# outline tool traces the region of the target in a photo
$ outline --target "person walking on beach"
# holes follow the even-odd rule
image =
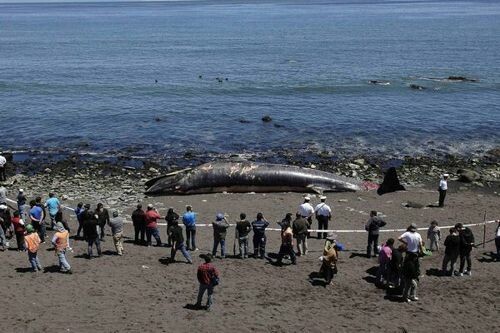
[[[178,220],[173,220],[171,227],[171,238],[172,244],[170,261],[175,263],[175,255],[179,249],[187,261],[188,264],[192,264],[192,259],[190,254],[188,251],[184,242],[183,232],[182,228],[178,224]]]
[[[42,232],[43,218],[43,211],[41,207],[37,205],[35,200],[31,200],[30,203],[31,208],[29,213],[30,215],[31,224],[32,224],[35,230],[38,234],[42,243],[44,243],[45,234],[44,229]]]
[[[199,289],[198,294],[197,301],[195,305],[196,308],[202,308],[202,300],[205,293],[207,290],[208,296],[206,306],[206,310],[210,311],[213,304],[213,297],[214,287],[219,284],[219,274],[216,268],[211,264],[212,258],[210,254],[199,255],[205,262],[198,267],[197,273],[197,277],[199,284]]]
[[[367,251],[366,254],[367,258],[371,258],[371,252],[373,248],[373,256],[376,257],[378,253],[377,249],[379,236],[379,229],[387,224],[381,217],[377,216],[377,211],[372,210],[370,213],[370,217],[365,225],[365,229],[368,233]]]
[[[296,213],[296,219],[294,220],[292,225],[293,235],[296,239],[297,243],[297,255],[299,256],[303,255],[307,255],[308,251],[307,237],[308,233],[308,229],[310,225],[309,223],[301,213]]]
[[[27,199],[24,193],[24,191],[23,189],[19,189],[19,191],[17,197],[16,197],[18,209],[20,215],[23,220],[27,222],[28,220],[27,209],[26,202],[27,204]]]
[[[122,243],[123,235],[123,220],[119,215],[117,211],[113,211],[112,216],[108,222],[109,227],[110,226],[112,234],[113,241],[117,254],[117,255],[122,256],[123,254],[123,241]]]
[[[459,276],[467,275],[471,276],[471,267],[472,263],[471,258],[471,252],[475,242],[474,237],[472,230],[467,227],[464,227],[462,223],[456,223],[455,226],[459,233],[460,239],[460,249],[459,247],[460,263]],[[467,262],[467,270],[464,271],[465,266],[465,262]]]
[[[25,251],[24,243],[25,225],[23,220],[20,216],[19,211],[14,211],[13,215],[12,220],[11,220],[15,235],[16,236],[17,246],[18,251]]]
[[[148,247],[152,245],[152,237],[154,237],[156,241],[156,246],[161,248],[162,244],[160,234],[158,229],[157,220],[162,218],[152,204],[148,204],[146,213],[145,214],[146,231],[147,243]]]
[[[97,215],[90,210],[90,204],[85,204],[84,208],[84,212],[82,214],[84,239],[87,241],[87,259],[92,259],[93,254],[92,250],[95,243],[99,258],[102,256],[99,234],[97,229],[98,225]]]
[[[68,249],[71,250],[69,242],[69,232],[66,230],[61,222],[57,222],[55,226],[56,231],[51,241],[52,245],[54,246],[55,252],[58,258],[60,270],[61,272],[71,274],[71,267],[67,260],[66,256],[66,252]]]
[[[84,212],[83,203],[81,202],[79,202],[76,207],[74,213],[75,211],[76,219],[77,217],[78,227],[77,232],[75,237],[76,239],[80,239],[80,236],[83,229],[83,222],[82,213]]]
[[[429,244],[429,248],[430,252],[435,250],[439,252],[439,242],[441,239],[441,235],[440,230],[438,226],[438,222],[434,220],[435,221],[432,221],[428,229],[427,234],[427,239],[429,240],[430,246]]]
[[[187,205],[186,207],[186,211],[183,215],[182,220],[186,230],[186,242],[188,250],[195,251],[199,250],[196,246],[196,213],[192,211],[192,207],[191,205]]]
[[[265,229],[269,226],[269,222],[266,220],[261,212],[259,212],[256,217],[256,220],[252,222],[252,228],[254,233],[253,236],[254,258],[265,259],[266,239]]]
[[[170,207],[167,212],[166,217],[165,215],[165,220],[167,223],[167,247],[171,247],[172,246],[171,237],[171,228],[173,224],[173,221],[178,221],[179,217],[179,215],[175,212],[173,207]]]
[[[131,218],[133,222],[134,230],[134,244],[138,245],[140,244],[144,245],[146,243],[145,240],[146,224],[145,217],[145,213],[143,209],[142,208],[142,204],[138,204],[136,208],[137,209],[133,211]],[[140,240],[139,238],[140,235]]]
[[[438,206],[440,207],[444,207],[444,203],[447,192],[448,186],[447,182],[449,177],[449,174],[445,173],[446,174],[443,174],[439,184],[438,190],[439,194],[439,201]]]
[[[419,301],[416,293],[418,285],[418,280],[420,273],[420,269],[418,255],[423,245],[422,239],[421,235],[417,231],[417,227],[415,223],[413,223],[406,229],[408,230],[397,239],[406,245],[406,253],[403,264],[402,273],[404,281],[403,302]]]
[[[281,227],[281,244],[277,259],[277,264],[281,266],[284,256],[289,256],[292,264],[296,266],[296,256],[293,247],[293,233],[290,222],[286,218],[281,222],[279,223]]]
[[[26,227],[27,234],[24,239],[25,243],[24,245],[27,250],[28,254],[28,258],[31,265],[32,272],[40,271],[43,269],[38,257],[37,254],[41,241],[39,236],[31,224],[28,224]]]
[[[449,234],[446,238],[444,242],[445,248],[445,253],[442,264],[442,275],[446,275],[451,276],[456,273],[454,269],[455,268],[455,264],[458,258],[460,249],[460,237],[458,232],[456,228],[452,228],[449,230]],[[452,264],[450,269],[448,272],[448,264]]]
[[[218,213],[216,216],[216,221],[212,223],[213,229],[214,242],[213,245],[212,256],[215,257],[217,252],[218,245],[220,244],[221,248],[221,259],[225,259],[225,241],[227,230],[230,226],[225,217],[223,213]]]
[[[110,218],[108,210],[104,207],[102,203],[98,203],[96,209],[95,214],[97,215],[98,219],[98,223],[100,231],[100,241],[104,241],[105,233],[105,228],[106,224],[109,224]]]
[[[0,153],[0,181],[5,181],[7,180],[6,175],[6,165],[7,161],[5,157]]]
[[[246,218],[246,214],[241,212],[240,217],[240,221],[237,222],[235,230],[237,241],[238,239],[239,253],[239,258],[244,259],[248,258],[248,240],[249,232],[252,230],[250,222]]]
[[[54,229],[55,225],[55,217],[61,206],[60,203],[59,199],[56,197],[54,193],[50,192],[49,195],[49,199],[47,199],[44,205],[48,210],[50,219],[51,227],[52,231]]]
[[[318,222],[318,229],[321,230],[328,230],[328,223],[331,219],[331,209],[326,203],[327,196],[322,196],[320,197],[321,203],[320,202],[315,208],[315,215]],[[324,239],[326,238],[327,234],[326,232],[318,232],[317,234],[317,238],[319,239],[323,238]]]
[[[35,198],[36,206],[40,207],[42,211],[42,215],[41,217],[39,230],[41,241],[42,239],[42,244],[45,243],[46,231],[46,226],[45,222],[47,214],[45,208],[44,204],[42,202],[42,198],[39,196]]]

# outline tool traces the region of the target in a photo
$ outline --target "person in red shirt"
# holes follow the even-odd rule
[[[200,258],[204,259],[205,263],[201,264],[198,268],[197,275],[198,280],[200,284],[199,289],[196,306],[198,308],[202,308],[202,299],[205,292],[208,291],[208,296],[206,308],[209,312],[213,303],[212,296],[214,288],[219,282],[219,274],[216,268],[211,264],[212,258],[212,254],[201,254]]]
[[[16,237],[18,251],[25,251],[24,240],[25,227],[24,222],[20,217],[19,211],[14,211],[13,216],[14,217],[10,220],[13,226]]]
[[[152,245],[151,238],[154,237],[156,241],[156,246],[160,247],[162,245],[158,228],[157,220],[162,218],[152,204],[147,205],[147,210],[145,214],[146,231],[147,243],[148,247]]]

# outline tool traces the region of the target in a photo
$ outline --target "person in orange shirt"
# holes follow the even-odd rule
[[[51,241],[54,246],[56,255],[58,256],[60,269],[61,272],[71,274],[71,268],[67,260],[65,255],[67,249],[71,249],[69,245],[69,232],[66,230],[61,222],[57,222],[55,227],[56,231]]]
[[[41,271],[43,269],[37,255],[37,252],[41,242],[39,235],[31,224],[26,226],[27,235],[24,238],[24,243],[28,253],[28,258],[33,272]]]

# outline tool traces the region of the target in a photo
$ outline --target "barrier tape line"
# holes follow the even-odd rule
[[[331,229],[325,230],[313,229],[309,229],[308,232],[324,232],[347,233],[366,233],[367,231],[363,229]],[[478,223],[468,224],[464,224],[465,227],[471,227],[480,226],[488,224],[495,223],[497,220],[489,220],[491,221],[486,221]],[[384,233],[395,232],[403,232],[407,231],[406,227],[405,229],[383,229],[378,231]],[[197,223],[196,226],[199,227],[212,227],[212,224],[201,223]],[[266,228],[266,230],[271,231],[281,231],[281,228]],[[74,212],[76,210],[70,207],[61,205],[62,208],[69,210]],[[438,229],[445,229],[454,227],[454,225],[450,225],[448,226],[442,226]],[[417,230],[422,231],[428,230],[428,227],[421,228],[417,228]],[[15,201],[7,198],[7,201],[17,205]],[[124,219],[124,223],[131,224],[132,222]],[[161,226],[166,226],[166,223],[156,223]],[[230,224],[230,226],[235,226],[235,224]]]

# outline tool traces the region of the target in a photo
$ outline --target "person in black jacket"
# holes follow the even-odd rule
[[[138,204],[136,210],[134,210],[131,217],[133,222],[135,238],[134,236],[134,244],[139,245],[139,244],[143,245],[146,244],[145,237],[146,226],[145,217],[145,213],[143,209],[141,204]],[[139,234],[140,236],[140,241],[139,238]]]
[[[385,221],[377,215],[377,211],[370,211],[370,218],[365,225],[365,229],[368,233],[367,256],[369,258],[371,258],[371,251],[372,247],[375,258],[378,252],[377,247],[379,235],[379,229],[387,224]]]
[[[172,246],[171,235],[171,230],[174,221],[178,221],[179,217],[179,216],[174,210],[174,208],[170,207],[167,212],[166,217],[165,215],[165,220],[167,223],[167,247],[171,247]]]
[[[456,262],[459,255],[460,245],[460,237],[457,228],[450,228],[450,234],[446,238],[444,243],[445,247],[445,254],[443,259],[442,268],[442,275],[451,275],[455,273],[454,268]],[[451,267],[450,271],[447,270],[448,264],[451,263]]]
[[[105,228],[106,224],[109,224],[110,218],[108,210],[104,207],[102,203],[98,203],[97,206],[95,213],[97,215],[98,219],[98,223],[100,230],[100,241],[104,241],[105,232]]]
[[[97,230],[98,226],[98,216],[94,212],[90,211],[90,204],[86,204],[84,207],[84,212],[82,212],[83,230],[84,237],[87,242],[88,246],[87,258],[90,259],[92,258],[92,249],[94,243],[97,249],[98,255],[100,256],[102,255],[101,251],[99,235]]]
[[[388,281],[389,279],[388,288],[400,288],[401,286],[402,267],[403,261],[403,254],[406,250],[405,244],[401,244],[398,248],[393,248],[391,260],[389,264]]]
[[[473,233],[469,228],[465,227],[460,223],[456,223],[455,228],[459,231],[460,239],[460,265],[459,276],[467,275],[471,276],[471,252],[475,242]],[[467,261],[467,269],[468,270],[464,271],[465,261]]]

